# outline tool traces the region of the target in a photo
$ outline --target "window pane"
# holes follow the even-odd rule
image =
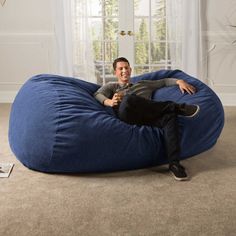
[[[114,59],[115,58],[119,57],[118,56],[118,43],[115,41],[109,41],[111,42],[106,42],[105,45],[105,62],[112,62]]]
[[[166,0],[151,0],[151,16],[155,18],[161,19],[166,17]]]
[[[117,81],[116,77],[114,75],[113,70],[112,63],[108,63],[110,64],[106,64],[105,67],[105,83],[115,81]]]
[[[87,5],[89,8],[89,15],[92,16],[102,16],[102,0],[89,0],[88,2],[87,0]]]
[[[149,66],[148,65],[146,66],[135,66],[134,69],[134,75],[138,75],[146,73],[150,72],[149,71]]]
[[[165,18],[161,18],[163,19],[153,19],[151,26],[152,39],[155,40],[159,40],[157,41],[164,40],[165,42],[166,38],[166,22]]]
[[[96,70],[95,74],[96,72],[97,83],[101,85],[105,82],[105,83],[113,81],[115,81],[117,80],[113,73],[112,64],[113,63],[104,64],[101,60],[100,62],[96,62]],[[104,76],[104,81],[103,79]]]
[[[135,41],[144,41],[148,40],[149,36],[148,31],[148,18],[143,18],[139,19],[135,19]]]
[[[102,40],[103,31],[102,28],[102,20],[98,18],[90,18],[91,31],[92,35],[92,39],[95,40]]]
[[[160,63],[166,63],[168,59],[168,57],[167,59],[169,53],[168,52],[168,45],[166,45],[165,41],[164,43],[160,42],[152,42],[151,45],[151,64]]]
[[[180,67],[180,64],[179,64],[181,60],[182,56],[182,51],[181,44],[179,43],[170,43],[169,46],[172,57],[169,59],[171,59],[171,63],[173,67]]]
[[[98,40],[94,40],[93,43],[93,44],[94,60],[97,61],[102,61],[103,57],[103,53],[102,42]]]
[[[118,25],[118,21],[117,19],[109,18],[105,20],[104,30],[105,36],[105,40],[115,40],[117,39]]]
[[[149,62],[148,45],[149,47],[148,41],[140,43],[135,43],[135,64],[148,64]]]
[[[107,0],[105,1],[104,2],[104,12],[106,17],[109,16],[118,16],[118,0]]]
[[[149,16],[149,0],[135,0],[134,3],[134,12],[135,16]]]
[[[171,66],[170,65],[166,65],[162,64],[164,65],[155,66],[150,68],[150,72],[153,72],[158,71],[164,69],[171,69]]]

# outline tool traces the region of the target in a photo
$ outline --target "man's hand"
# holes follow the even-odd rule
[[[176,84],[178,84],[179,88],[183,94],[185,91],[189,94],[194,94],[196,92],[196,88],[190,84],[186,82],[183,80],[177,80]]]
[[[121,101],[123,97],[121,94],[117,93],[115,93],[112,98],[113,99],[107,99],[104,101],[104,105],[107,106],[113,107],[118,105]]]

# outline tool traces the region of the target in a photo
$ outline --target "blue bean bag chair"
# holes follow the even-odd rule
[[[43,74],[32,77],[22,86],[13,103],[10,115],[9,130],[9,141],[11,149],[18,159],[28,168],[44,172],[76,173],[89,172],[106,172],[144,168],[167,163],[163,140],[163,133],[161,129],[145,126],[129,125],[116,118],[111,108],[105,107],[93,98],[93,94],[99,87],[98,85],[73,78],[54,75],[47,75]],[[197,88],[198,92],[194,95],[182,94],[177,86],[162,88],[153,94],[153,100],[172,100],[178,103],[198,104],[201,110],[194,118],[178,117],[182,150],[181,159],[189,158],[210,148],[215,144],[222,130],[224,123],[224,113],[221,102],[216,95],[209,87],[199,80],[194,78],[179,70],[161,70],[156,72],[146,74],[132,78],[133,83],[143,79],[156,80],[168,77],[180,78],[192,84]]]

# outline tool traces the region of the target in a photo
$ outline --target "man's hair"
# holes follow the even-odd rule
[[[129,64],[127,65],[130,65],[129,61],[125,58],[124,57],[120,57],[116,59],[115,59],[113,63],[113,68],[115,72],[118,61],[119,62],[125,62]]]

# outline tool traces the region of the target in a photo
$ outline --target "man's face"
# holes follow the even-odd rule
[[[127,62],[117,62],[116,67],[116,69],[114,73],[117,78],[118,78],[118,82],[123,84],[128,83],[131,75],[132,70],[130,66]]]

